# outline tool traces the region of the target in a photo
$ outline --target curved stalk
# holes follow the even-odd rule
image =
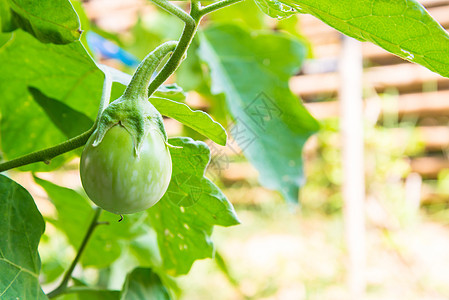
[[[148,98],[147,91],[148,86],[150,82],[151,76],[164,57],[175,49],[177,42],[171,41],[163,44],[159,46],[149,54],[145,57],[139,65],[132,78],[124,93],[125,98],[140,96],[145,96],[143,97]]]

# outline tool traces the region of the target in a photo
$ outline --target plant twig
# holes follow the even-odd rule
[[[163,8],[174,15],[179,17],[185,22],[185,26],[176,48],[172,55],[162,69],[149,85],[148,91],[148,95],[151,96],[157,89],[161,85],[172,75],[180,64],[195,34],[197,27],[197,22],[192,16],[187,14],[178,7],[164,0],[151,0],[157,5]],[[185,13],[188,17],[184,17]],[[182,11],[182,13],[178,12]]]
[[[239,2],[243,1],[245,0],[221,0],[223,1],[216,2],[206,6],[201,9],[200,10],[200,15],[203,16],[207,14],[222,8]]]
[[[194,23],[194,19],[187,13],[183,10],[177,6],[171,3],[166,0],[151,0],[153,3],[179,18],[186,24],[189,24]]]
[[[95,214],[83,240],[73,261],[69,268],[66,272],[59,286],[54,290],[48,294],[48,298],[52,298],[64,293],[67,288],[68,283],[77,264],[94,230],[98,225],[105,224],[104,222],[97,222],[101,214],[102,209],[98,207],[95,210]]]

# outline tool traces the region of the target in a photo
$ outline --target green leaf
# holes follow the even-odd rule
[[[0,299],[47,299],[40,286],[38,276],[39,276],[41,264],[37,248],[41,237],[45,228],[45,224],[43,219],[35,204],[33,199],[27,190],[4,175],[0,175],[0,268],[1,272],[0,279]]]
[[[240,24],[246,28],[253,30],[258,30],[266,28],[265,16],[256,4],[255,1],[241,1],[237,3],[227,7],[223,9],[218,10],[208,16],[208,20],[212,22],[219,23],[217,22],[223,23],[224,22],[229,23],[231,22]]]
[[[227,226],[239,224],[234,209],[220,189],[204,176],[205,169],[210,159],[210,152],[206,144],[184,137],[169,139],[169,143],[183,148],[170,148],[173,165],[172,178],[168,190],[159,203],[147,211],[151,226],[156,230],[159,247],[163,262],[164,269],[171,275],[179,275],[188,273],[194,261],[198,259],[212,257],[214,250],[210,236],[214,225]]]
[[[195,130],[215,142],[221,145],[226,145],[227,135],[225,130],[221,125],[221,124],[213,120],[206,112],[199,110],[192,110],[187,104],[156,97],[151,97],[150,101],[161,114],[172,118]]]
[[[49,118],[61,131],[68,138],[74,137],[80,133],[89,130],[93,124],[92,120],[82,113],[75,110],[71,108],[67,105],[55,99],[53,99],[47,96],[34,87],[28,87],[28,89],[33,98],[45,112]]]
[[[449,54],[449,35],[427,12],[422,5],[413,0],[396,1],[370,0],[355,1],[347,0],[336,1],[332,0],[279,0],[284,4],[300,9],[302,12],[311,14],[343,33],[362,41],[369,41],[404,59],[420,64],[445,77],[449,77]]]
[[[69,294],[63,294],[60,296],[56,297],[57,300],[119,300],[120,298],[120,291],[102,290],[86,288],[87,289],[77,289],[76,291],[68,293]]]
[[[184,89],[188,91],[197,90],[203,85],[207,82],[207,78],[204,76],[205,74],[204,70],[202,69],[201,62],[196,52],[198,48],[199,44],[198,38],[195,37],[189,47],[187,51],[186,59],[181,64],[176,71],[176,82]]]
[[[292,37],[277,33],[250,33],[240,27],[229,25],[209,27],[201,35],[200,55],[208,64],[211,70],[212,82],[212,92],[225,94],[230,112],[235,121],[229,130],[234,140],[229,143],[232,150],[239,151],[232,146],[237,143],[247,157],[260,173],[260,181],[265,187],[280,191],[286,200],[293,203],[297,203],[299,188],[304,181],[301,151],[307,139],[319,127],[316,121],[305,109],[298,98],[289,91],[288,82],[290,76],[298,71],[304,56],[304,45]]]
[[[128,275],[124,284],[120,299],[123,300],[144,300],[148,299],[157,300],[167,300],[171,299],[168,291],[162,283],[158,275],[149,268],[136,268]]]
[[[0,0],[0,32],[10,32],[16,29],[17,25],[14,24],[12,20],[12,12],[9,6],[8,1],[9,0]]]
[[[66,44],[78,40],[81,34],[80,21],[72,5],[68,0],[41,0],[37,1],[21,0],[0,0],[0,11],[2,19],[2,31],[10,31],[18,26],[31,34],[43,43]]]
[[[52,105],[53,115],[65,113],[68,108],[82,113],[91,120],[95,120],[101,96],[104,75],[97,67],[79,41],[66,45],[42,44],[29,35],[21,31],[16,31],[12,34],[0,34],[0,36],[7,36],[11,37],[0,47],[0,63],[2,67],[0,74],[0,89],[2,93],[2,98],[0,102],[0,118],[1,142],[3,153],[6,159],[12,159],[40,149],[47,148],[66,141],[67,137],[61,131],[52,121],[48,113],[48,109],[44,109],[38,102],[34,100],[28,88],[31,85],[49,98],[56,100],[65,105],[64,107]],[[56,168],[75,154],[67,153],[52,160],[50,166],[42,163],[31,165],[21,168],[25,170],[46,171]],[[82,128],[77,125],[69,134],[80,134]]]
[[[184,92],[182,88],[175,83],[176,84],[161,85],[156,91],[153,95],[154,97],[165,98],[176,101],[184,101],[186,97],[186,93]]]
[[[269,16],[277,19],[280,20],[287,18],[299,12],[298,10],[291,6],[284,4],[280,1],[276,0],[255,0],[256,3],[263,12]]]
[[[123,241],[127,240],[130,241],[138,235],[142,233],[142,229],[138,227],[142,222],[142,214],[140,213],[127,216],[122,222],[118,222],[119,216],[104,211],[99,221],[104,221],[110,223],[107,225],[101,225],[96,228],[81,258],[81,263],[85,266],[107,267],[120,256],[123,246]],[[57,218],[48,218],[53,225],[64,233],[72,246],[76,249],[78,249],[92,219],[94,212],[90,203],[88,200],[73,190],[53,184],[37,177],[34,177],[37,184],[43,187],[56,209],[58,215]]]

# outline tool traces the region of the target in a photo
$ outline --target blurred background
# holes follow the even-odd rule
[[[303,153],[307,180],[299,195],[301,205],[297,207],[288,206],[279,194],[259,186],[257,172],[239,151],[211,144],[212,160],[207,175],[221,188],[235,207],[242,224],[229,228],[215,227],[214,238],[218,257],[214,260],[197,261],[188,275],[178,278],[182,292],[181,299],[347,299],[361,297],[368,299],[449,299],[449,80],[422,67],[405,61],[369,43],[349,43],[335,30],[309,15],[299,15],[283,20],[271,19],[263,15],[253,2],[246,1],[210,15],[202,22],[204,27],[210,22],[230,22],[239,23],[254,30],[270,30],[285,31],[303,40],[309,51],[300,73],[291,78],[290,87],[321,125],[320,131],[308,140]],[[131,73],[140,60],[161,42],[178,38],[182,29],[182,22],[144,0],[90,0],[73,3],[82,20],[83,38],[96,60]],[[194,43],[184,64],[172,79],[189,92],[186,101],[192,108],[206,110],[227,128],[231,123],[223,109],[223,97],[210,94],[210,83],[204,79],[206,72],[196,60]],[[351,80],[342,80],[344,68],[363,68],[363,75],[355,89],[360,91],[360,102],[345,107],[342,98],[345,87],[354,90]],[[63,170],[37,175],[72,188],[80,188],[76,160]],[[443,27],[449,27],[449,0],[420,0]],[[40,245],[44,271],[53,268],[55,248],[64,246],[64,241],[53,241],[48,238]],[[202,138],[173,120],[165,119],[169,136],[185,135]],[[52,210],[44,191],[29,183],[41,209]],[[347,131],[342,131],[341,116],[349,112],[355,118]],[[344,155],[345,148],[355,142],[361,158]],[[345,56],[345,47],[356,54],[353,58]],[[348,189],[359,196],[349,200]],[[65,259],[74,253],[65,251],[60,258]],[[175,2],[185,8],[188,2]],[[200,66],[196,73],[192,73],[193,66]],[[363,182],[353,187],[349,182]],[[354,173],[358,180],[350,180]]]

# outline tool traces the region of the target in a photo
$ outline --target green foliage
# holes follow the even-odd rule
[[[46,299],[38,280],[41,264],[37,248],[40,239],[45,227],[44,221],[35,204],[33,199],[27,190],[4,175],[0,175],[0,233],[0,268],[1,272],[0,281],[0,298],[5,299],[14,299],[19,295],[25,298],[36,299]]]
[[[1,27],[1,31],[6,32],[12,31],[18,27],[26,31],[31,34],[43,43],[66,44],[76,41],[80,38],[81,32],[79,19],[71,4],[68,0],[41,0],[37,2],[24,0],[1,0],[0,5]]]
[[[299,189],[303,182],[302,160],[299,152],[308,138],[319,126],[288,88],[288,78],[297,71],[305,55],[303,45],[295,39],[284,34],[270,33],[251,34],[243,28],[231,25],[210,27],[201,33],[200,55],[208,64],[211,69],[212,85],[212,93],[225,93],[230,112],[235,121],[231,134],[246,156],[259,171],[261,184],[269,188],[279,190],[288,202],[297,202]]]
[[[219,188],[208,179],[204,177],[205,168],[210,158],[210,152],[206,144],[187,138],[177,138],[169,139],[169,143],[180,148],[171,148],[173,167],[172,179],[168,189],[161,201],[148,211],[149,222],[157,232],[157,236],[164,267],[167,272],[172,275],[187,274],[195,260],[213,256],[213,245],[210,239],[213,225],[228,226],[240,224],[232,206]]]
[[[276,18],[280,20],[286,18],[287,18],[297,13],[298,13],[299,10],[298,10],[292,6],[287,5],[277,0],[255,0],[256,3],[260,8],[263,12],[271,17]]]
[[[150,101],[161,114],[177,120],[187,126],[188,126],[207,137],[218,144],[225,146],[227,137],[225,129],[219,123],[214,121],[208,114],[202,111],[198,110],[193,111],[190,107],[185,104],[167,99],[155,97],[151,97]]]
[[[298,72],[306,54],[304,43],[295,36],[296,19],[279,24],[276,28],[291,34],[268,30],[255,32],[247,29],[267,29],[263,13],[280,20],[298,13],[310,13],[343,33],[361,40],[372,42],[399,56],[422,65],[448,77],[448,34],[413,0],[400,1],[260,0],[242,2],[208,17],[197,38],[193,40],[199,22],[205,11],[193,4],[190,15],[169,3],[153,0],[170,13],[160,11],[149,18],[142,17],[127,38],[102,32],[139,57],[143,57],[163,41],[178,39],[183,19],[185,25],[178,46],[170,58],[160,66],[157,82],[166,82],[188,53],[187,59],[176,75],[179,84],[152,86],[153,96],[150,100],[162,114],[177,120],[220,145],[227,144],[227,132],[214,118],[227,125],[231,138],[227,145],[237,152],[242,151],[260,173],[260,182],[266,187],[280,191],[287,201],[296,203],[303,178],[301,151],[307,138],[318,129],[318,125],[288,88],[288,79]],[[37,246],[43,240],[42,250],[56,242],[54,236],[64,236],[62,244],[79,253],[73,264],[80,262],[83,275],[86,267],[94,267],[101,276],[86,283],[73,279],[68,288],[65,281],[54,291],[60,299],[168,299],[176,288],[170,275],[187,274],[196,260],[215,256],[211,236],[214,225],[231,226],[239,223],[233,207],[220,189],[204,175],[210,160],[210,151],[206,143],[184,137],[169,139],[173,168],[172,178],[166,193],[157,205],[146,211],[128,216],[119,223],[116,215],[93,209],[86,195],[35,176],[35,182],[43,188],[55,209],[53,213],[45,211],[46,222],[52,225],[41,240],[45,224],[30,194],[22,187],[7,177],[0,175],[0,298],[46,299],[39,283],[41,268]],[[78,153],[67,152],[81,146],[68,138],[89,137],[101,103],[108,100],[112,81],[128,86],[131,76],[113,68],[96,63],[80,41],[87,42],[80,29],[80,15],[84,30],[102,31],[91,25],[79,2],[74,2],[75,9],[68,0],[48,1],[0,0],[0,61],[2,68],[0,75],[0,131],[2,159],[13,159],[22,171],[53,171]],[[338,154],[331,143],[324,142],[323,156],[328,159],[316,169],[318,181],[330,182],[331,189],[339,185],[339,166],[328,165]],[[205,112],[194,110],[183,103],[187,95],[180,87],[200,93],[210,101],[213,118]],[[62,254],[51,258],[51,253],[46,253],[45,283],[52,282],[63,273]],[[39,161],[34,150],[54,157],[49,165],[28,163]],[[218,256],[216,261],[228,277],[232,279],[225,262]],[[113,100],[123,92],[123,86],[115,84],[112,90]],[[236,1],[213,2],[212,7],[219,9]],[[59,143],[68,146],[64,150],[49,148]],[[400,164],[393,166],[398,173],[405,172]],[[0,163],[3,171],[11,169]],[[87,245],[84,251],[79,250],[81,245]],[[223,22],[235,25],[218,25]]]
[[[162,300],[167,300],[171,299],[171,298],[166,288],[165,288],[157,274],[154,273],[151,269],[145,268],[136,268],[129,274],[124,285],[121,295],[120,300],[143,300],[147,299]]]
[[[332,0],[283,0],[276,1],[299,10],[303,13],[311,14],[343,33],[362,41],[368,41],[378,45],[390,52],[402,58],[422,65],[437,73],[449,78],[449,71],[447,67],[449,63],[448,53],[449,45],[449,36],[442,26],[432,18],[422,6],[414,0],[399,1],[365,0],[355,2],[351,0],[336,1]]]
[[[37,150],[52,146],[67,139],[66,134],[60,130],[62,114],[70,110],[73,114],[84,115],[83,120],[89,119],[94,120],[96,116],[101,95],[101,87],[103,79],[103,75],[78,41],[67,45],[42,44],[28,34],[21,31],[17,31],[9,35],[9,40],[1,46],[0,59],[2,66],[2,71],[0,75],[0,88],[2,95],[0,103],[0,110],[2,114],[0,130],[1,130],[2,150],[5,158],[11,159]],[[28,170],[39,171],[50,170],[56,168],[73,155],[69,153],[54,159],[50,165],[36,164],[23,167]],[[79,134],[83,131],[77,132],[73,129],[81,130],[78,118],[63,121],[65,128],[72,128],[70,134]],[[29,87],[33,87],[54,101],[46,100],[43,108],[43,102],[32,97]],[[53,122],[58,114],[60,118],[56,124]]]
[[[143,215],[140,213],[128,216],[122,222],[118,223],[118,215],[104,211],[100,220],[102,222],[107,222],[109,225],[97,228],[86,249],[81,259],[81,263],[85,266],[92,266],[100,268],[107,267],[119,257],[124,246],[131,240],[144,233],[143,229],[139,227],[143,221]],[[78,249],[87,230],[89,222],[92,218],[94,212],[90,201],[80,194],[73,190],[59,186],[34,176],[36,182],[45,190],[56,209],[57,217],[47,217],[47,220],[58,229],[63,232],[74,249]]]

